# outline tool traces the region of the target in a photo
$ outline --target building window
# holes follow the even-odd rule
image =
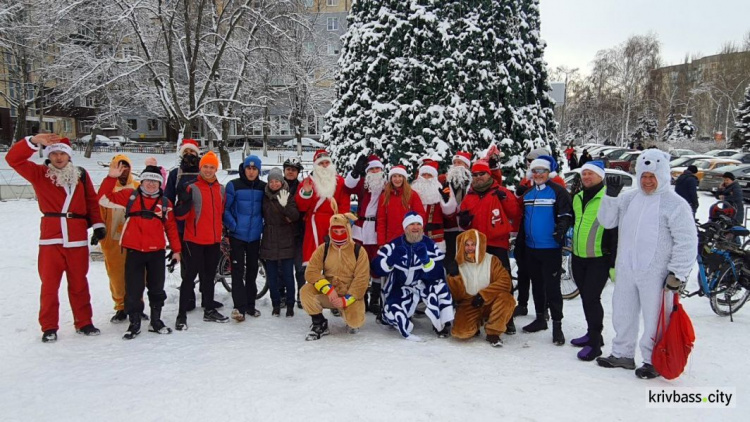
[[[288,116],[278,116],[279,118],[279,134],[282,135],[289,135],[290,133],[289,118]]]
[[[94,97],[88,96],[85,99],[85,106],[93,108],[95,106],[95,102]]]
[[[254,136],[261,136],[263,133],[263,121],[261,116],[256,115],[251,117],[252,121],[251,120],[250,131]]]
[[[158,119],[148,119],[147,122],[148,131],[158,131],[159,129],[159,123]]]
[[[337,6],[338,4],[338,0],[327,0],[327,6]]]
[[[327,30],[330,31],[337,31],[339,28],[339,18],[337,17],[328,17],[327,20]]]
[[[79,121],[79,132],[84,133],[90,133],[93,125],[93,121]]]
[[[308,116],[307,119],[307,133],[311,135],[315,135],[318,134],[317,120],[315,116]]]
[[[314,0],[305,0],[305,7],[310,8],[314,6]]]
[[[338,55],[340,51],[338,45],[334,44],[327,44],[327,54],[330,56],[334,56]]]
[[[43,128],[46,132],[47,133],[54,133],[54,122],[44,121],[43,124]]]
[[[131,56],[135,56],[135,47],[132,45],[127,44],[122,47],[123,57],[126,58]]]
[[[127,125],[130,130],[134,131],[138,130],[138,128],[137,119],[127,119],[126,122]]]
[[[72,132],[72,128],[71,121],[69,120],[63,120],[62,123],[62,131],[66,133],[68,133]]]

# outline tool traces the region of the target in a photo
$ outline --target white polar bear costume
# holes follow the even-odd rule
[[[617,278],[612,300],[612,319],[616,335],[613,341],[612,355],[619,358],[634,358],[639,328],[639,310],[643,315],[644,329],[639,344],[643,362],[650,364],[661,304],[664,281],[671,271],[681,282],[686,280],[696,260],[698,244],[696,227],[690,207],[686,201],[675,193],[670,184],[669,156],[658,149],[648,149],[641,154],[636,163],[636,178],[637,188],[623,193],[617,197],[604,196],[598,214],[598,220],[604,228],[619,227],[617,257],[615,266]],[[647,172],[654,173],[658,182],[657,190],[647,195],[641,188],[641,176]],[[666,309],[671,311],[672,295],[667,295]]]

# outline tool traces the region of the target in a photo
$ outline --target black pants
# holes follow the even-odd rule
[[[457,237],[462,232],[458,231],[444,231],[444,238],[446,245],[446,251],[444,261],[444,265],[451,262],[455,261]],[[372,256],[371,259],[375,259]]]
[[[184,242],[183,258],[186,262],[186,277],[182,279],[180,290],[179,315],[185,315],[187,311],[189,302],[195,297],[194,286],[194,282],[196,275],[199,278],[202,300],[205,310],[214,309],[214,285],[216,272],[221,253],[220,247],[220,243],[206,245],[202,245],[190,242]]]
[[[587,325],[587,334],[589,338],[600,337],[603,329],[603,321],[604,313],[601,301],[601,295],[608,279],[610,266],[610,257],[607,256],[595,258],[580,258],[572,255],[572,268],[573,276],[578,287],[580,294]]]
[[[189,272],[188,269],[188,262],[184,258],[184,252],[183,256],[179,264],[180,265],[180,269],[181,283],[187,280]],[[191,290],[189,300],[195,306],[196,299],[194,290]],[[181,248],[183,252],[187,249],[186,244],[183,239],[181,242]],[[192,279],[187,281],[191,283],[194,284],[195,280],[195,274]],[[182,240],[182,233],[180,233],[180,237]]]
[[[145,288],[147,285],[150,307],[161,309],[167,296],[164,290],[165,279],[164,262],[164,250],[149,252],[143,252],[131,249],[127,249],[125,265],[125,310],[128,315],[137,315],[139,319],[141,314],[144,310],[144,305],[142,299]]]
[[[303,287],[306,281],[305,278],[305,269],[303,265],[303,238],[300,236],[295,238],[295,247],[294,266],[295,278],[297,286],[298,291]]]
[[[500,247],[487,246],[486,252],[497,257],[508,272],[510,274],[511,271],[509,257],[507,249]]]
[[[531,280],[535,309],[537,315],[544,315],[545,311],[545,303],[549,308],[552,321],[561,321],[563,317],[563,299],[562,299],[560,282],[562,262],[562,248],[546,249],[538,249],[526,248],[526,260],[527,266]]]
[[[517,291],[518,293],[517,298],[518,306],[523,307],[528,307],[529,295],[531,284],[528,269],[528,265],[526,261],[526,247],[522,242],[517,242],[514,248],[514,258],[516,259],[517,267]]]
[[[251,314],[255,312],[255,305],[257,293],[257,287],[256,282],[258,271],[260,240],[249,242],[245,242],[241,240],[230,237],[230,256],[231,260],[232,296],[234,304],[234,308],[243,313],[247,313]]]

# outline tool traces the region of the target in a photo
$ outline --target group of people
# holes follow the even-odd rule
[[[259,259],[265,263],[274,317],[286,306],[286,317],[294,316],[295,301],[312,318],[306,340],[317,340],[330,333],[324,308],[341,317],[352,335],[366,322],[365,312],[374,312],[376,323],[396,330],[406,340],[421,341],[412,321],[416,313],[425,314],[438,338],[470,339],[484,331],[486,340],[493,348],[503,346],[503,336],[516,334],[514,319],[528,315],[529,289],[534,300],[535,318],[522,330],[531,333],[547,330],[551,319],[553,344],[566,344],[562,328],[563,302],[560,287],[562,250],[572,227],[573,272],[582,297],[588,332],[570,342],[581,348],[578,358],[608,367],[633,368],[639,310],[643,313],[645,330],[640,342],[644,363],[635,373],[645,379],[658,375],[649,363],[663,287],[678,288],[692,268],[697,242],[689,206],[669,188],[668,156],[656,150],[644,152],[637,162],[638,188],[619,195],[624,184],[617,178],[607,178],[601,161],[590,161],[581,167],[583,190],[571,197],[558,173],[558,163],[546,149],[534,149],[526,155],[527,173],[513,191],[503,186],[500,152],[494,147],[476,161],[469,152],[457,151],[444,175],[439,173],[440,163],[428,158],[421,160],[412,182],[405,166],[386,167],[377,155],[360,156],[349,173],[339,176],[331,156],[324,150],[315,151],[311,174],[300,182],[301,163],[292,159],[268,173],[267,182],[260,180],[261,158],[250,155],[239,166],[239,178],[223,186],[217,181],[218,159],[210,150],[201,157],[197,142],[185,139],[180,148],[180,165],[167,175],[153,162],[149,162],[137,183],[130,172],[131,162],[123,155],[115,156],[97,194],[84,169],[73,166],[69,142],[53,134],[40,134],[16,142],[6,156],[10,165],[33,184],[43,215],[38,268],[42,282],[40,318],[44,342],[55,341],[58,328],[58,291],[63,271],[67,273],[76,329],[87,336],[100,333],[92,324],[87,280],[88,256],[87,228],[93,228],[92,243],[101,242],[116,311],[111,322],[130,321],[124,339],[137,337],[142,319],[149,319],[149,331],[167,335],[172,330],[160,320],[164,298],[164,255],[168,240],[174,261],[180,261],[182,281],[175,329],[187,330],[187,313],[196,307],[195,278],[199,279],[204,321],[223,322],[261,316],[255,302]],[[223,235],[229,238],[232,273],[232,313],[224,317],[214,296],[214,280]],[[613,323],[616,334],[610,356],[602,358],[604,320],[600,296],[609,277],[618,277],[613,300]],[[514,233],[518,280],[518,303],[513,296],[509,252]],[[41,166],[28,159],[43,146],[47,162]],[[144,313],[143,292],[147,286],[150,315]],[[356,216],[350,212],[350,197],[357,197]]]

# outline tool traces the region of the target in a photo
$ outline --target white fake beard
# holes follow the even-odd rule
[[[471,172],[466,168],[462,166],[453,165],[449,169],[446,175],[446,179],[448,183],[455,187],[466,187],[471,181]]]
[[[48,171],[46,175],[56,186],[65,188],[66,186],[71,188],[76,185],[80,177],[80,170],[70,162],[66,166],[61,169],[56,168],[52,164],[48,164]]]
[[[443,189],[441,185],[436,179],[426,179],[421,176],[411,183],[411,188],[418,193],[422,203],[425,205],[430,205],[438,203],[442,200],[442,196],[439,191]]]
[[[374,194],[378,194],[382,192],[385,186],[386,182],[385,173],[381,171],[382,172],[376,173],[366,173],[365,179],[364,186],[370,193]]]
[[[336,177],[336,166],[332,163],[326,168],[319,165],[315,165],[312,177],[317,195],[323,198],[332,198],[335,192],[337,184]]]
[[[408,243],[413,244],[421,241],[423,237],[424,233],[421,229],[418,233],[413,233],[409,231],[405,232],[405,236]]]

